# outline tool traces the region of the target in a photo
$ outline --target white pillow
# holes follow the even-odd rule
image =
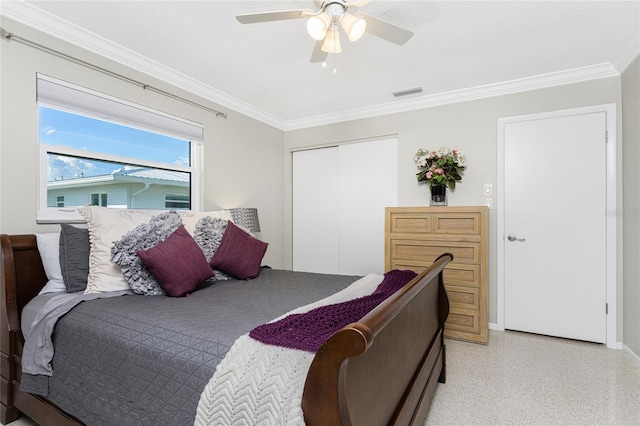
[[[59,256],[59,246],[60,232],[44,233],[36,234],[37,246],[48,281],[46,285],[41,290],[38,294],[66,291],[61,271]]]
[[[120,240],[125,234],[139,225],[150,221],[153,215],[143,212],[120,209],[113,209],[95,206],[87,206],[77,210],[87,221],[89,231],[90,247],[88,283],[84,294],[124,290],[130,290],[130,286],[124,277],[120,266],[111,261],[111,248],[115,242]]]
[[[219,218],[233,222],[231,214],[228,210],[218,210],[220,211],[198,212],[181,212],[182,222],[185,228],[189,233],[190,235],[194,236],[195,232],[196,224],[201,218],[209,216],[215,218]]]

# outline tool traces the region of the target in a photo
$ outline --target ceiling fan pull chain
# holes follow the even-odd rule
[[[337,72],[337,66],[336,62],[337,62],[336,56],[336,52],[334,50],[333,55],[333,61],[334,65],[333,72],[334,76]],[[336,39],[338,36],[338,31],[336,31],[333,33],[334,39],[334,46],[337,46]]]

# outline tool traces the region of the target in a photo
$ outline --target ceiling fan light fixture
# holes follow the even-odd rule
[[[366,29],[366,22],[363,18],[355,16],[349,13],[345,13],[341,21],[341,25],[347,34],[350,41],[356,41],[361,38],[364,33]]]
[[[322,51],[329,53],[338,53],[342,52],[340,41],[340,34],[337,28],[333,24],[332,27],[328,30],[322,47]]]
[[[413,36],[413,32],[367,14],[358,12],[352,13],[347,12],[352,7],[359,7],[364,5],[370,0],[314,0],[316,7],[316,11],[309,9],[294,9],[279,11],[244,14],[236,15],[237,20],[242,24],[250,24],[266,22],[297,19],[301,18],[306,19],[307,30],[310,36],[316,40],[310,60],[313,63],[321,62],[326,59],[328,53],[338,53],[342,51],[340,43],[339,31],[344,31],[351,42],[359,40],[365,31],[375,36],[398,45],[403,45]]]
[[[328,29],[331,23],[331,17],[326,13],[320,13],[320,14],[309,17],[307,21],[307,30],[309,34],[313,39],[317,40],[321,40],[325,38]]]

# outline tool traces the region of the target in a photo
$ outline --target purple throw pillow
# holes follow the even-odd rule
[[[213,276],[214,272],[208,264],[203,252],[193,238],[185,229],[182,224],[164,241],[147,250],[140,250],[136,252],[153,275],[167,295],[175,297],[183,296],[191,292],[202,282]]]
[[[259,274],[261,261],[265,254],[268,244],[253,237],[229,221],[225,232],[222,238],[220,245],[213,256],[210,262],[211,267],[220,270],[237,278],[246,280],[256,278]]]

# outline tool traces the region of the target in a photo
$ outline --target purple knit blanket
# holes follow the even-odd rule
[[[386,273],[383,280],[372,294],[340,303],[322,306],[301,314],[292,314],[278,321],[261,325],[255,328],[249,333],[250,337],[262,343],[306,351],[315,353],[328,338],[346,325],[358,321],[369,312],[411,280],[418,274],[411,271],[392,270]]]

